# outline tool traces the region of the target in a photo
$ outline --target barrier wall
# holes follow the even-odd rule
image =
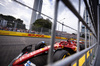
[[[22,36],[29,37],[33,37],[46,38],[51,38],[51,36],[47,35],[36,34],[26,33],[18,32],[10,31],[0,30],[0,35],[4,35],[17,36]],[[68,38],[62,37],[57,37],[57,36],[54,38],[59,39],[66,39]]]
[[[0,30],[0,35],[4,35],[17,36],[22,36],[29,37],[33,37],[46,38],[51,38],[51,36],[47,35],[36,34],[26,33],[18,32],[10,31]],[[66,39],[67,40],[69,38],[61,37],[57,37],[56,35],[56,39]],[[70,38],[70,40],[78,40],[76,39]],[[83,41],[85,40],[80,40]]]
[[[85,53],[79,60],[79,66],[85,66],[83,64],[85,63]],[[92,50],[91,48],[90,53],[90,55],[88,50],[87,54],[87,61],[89,58],[92,54]],[[77,66],[77,65],[76,61],[72,66]],[[86,62],[86,64],[87,63],[89,62]]]

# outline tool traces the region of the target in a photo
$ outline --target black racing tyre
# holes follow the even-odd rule
[[[47,65],[47,62],[48,54],[44,53],[46,54],[40,54],[30,59],[29,60],[37,66],[43,66]]]
[[[85,49],[85,45],[84,44],[80,44],[80,50],[81,50]]]
[[[53,58],[53,62],[55,62],[59,60],[64,59],[64,58],[69,56],[69,52],[65,50],[57,50],[54,54]]]
[[[46,46],[46,44],[41,42],[39,42],[39,43],[35,45],[35,50],[37,50]]]

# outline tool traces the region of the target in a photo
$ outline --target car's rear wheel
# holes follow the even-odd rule
[[[85,49],[85,45],[84,44],[80,44],[80,50],[81,50]]]
[[[54,54],[53,61],[55,62],[59,60],[63,59],[69,56],[69,52],[65,50],[57,50]]]

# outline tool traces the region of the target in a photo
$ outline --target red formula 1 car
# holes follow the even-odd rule
[[[35,66],[42,66],[47,64],[47,59],[48,51],[50,48],[50,46],[46,46],[46,44],[43,40],[42,42],[39,42],[39,43],[35,45],[35,51],[32,51],[32,45],[29,45],[25,47],[22,51],[23,52],[19,54],[18,57],[17,57],[8,65],[11,66],[32,66],[30,65]],[[74,44],[69,41],[62,41],[60,42],[56,42],[54,45],[53,58],[53,62],[57,61],[61,59],[63,59],[71,54],[75,53],[77,48]]]

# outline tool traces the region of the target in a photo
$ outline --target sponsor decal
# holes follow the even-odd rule
[[[9,35],[9,33],[4,33],[0,32],[0,35]]]
[[[22,36],[26,36],[26,34],[22,34]]]
[[[43,48],[40,49],[41,51],[45,49]]]
[[[28,34],[28,36],[35,36],[35,34]]]
[[[28,36],[35,37],[44,37],[44,35],[34,34],[28,34]]]
[[[56,36],[57,39],[61,39],[61,37],[58,37]]]
[[[29,54],[26,56],[29,57]]]
[[[22,58],[20,58],[20,61],[22,61]]]
[[[30,54],[33,55],[33,53]]]
[[[24,60],[24,56],[23,55],[20,59],[21,62],[23,58]]]
[[[14,61],[17,62],[18,62],[18,60]]]

